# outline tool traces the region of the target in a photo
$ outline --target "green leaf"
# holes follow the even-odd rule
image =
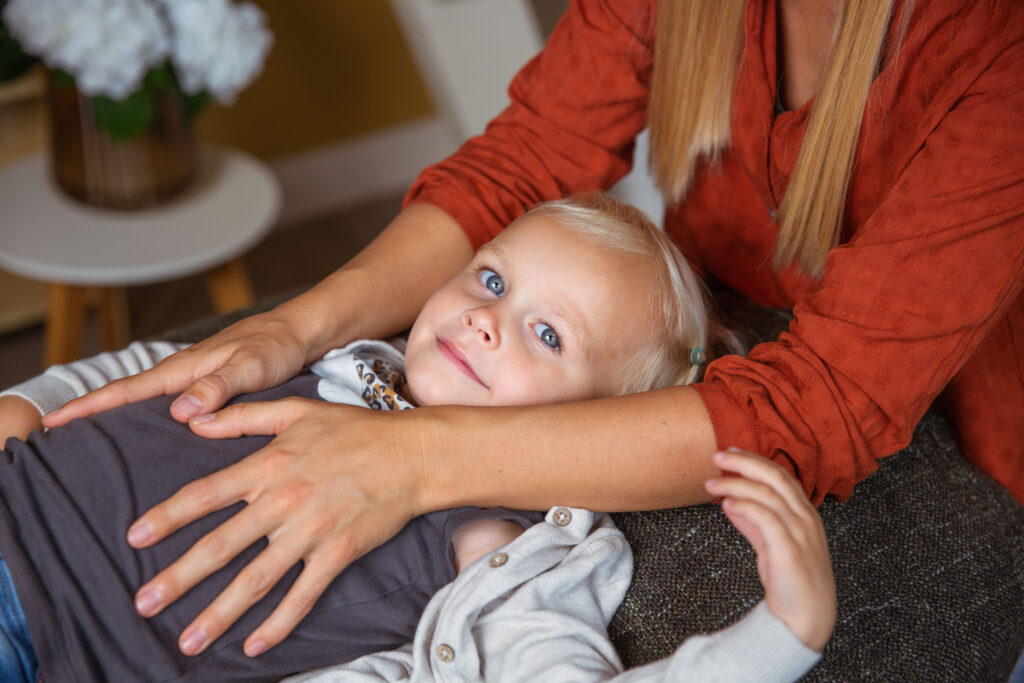
[[[58,87],[75,87],[75,82],[73,76],[72,76],[62,69],[57,68],[49,70],[54,85]]]
[[[177,82],[172,69],[170,62],[164,62],[164,63],[150,70],[146,75],[144,79],[144,85],[154,90],[161,88],[177,88]]]
[[[117,100],[104,96],[95,96],[91,98],[94,118],[98,127],[108,133],[114,141],[123,141],[138,136],[148,128],[154,119],[156,109],[152,89],[145,84],[122,100]]]

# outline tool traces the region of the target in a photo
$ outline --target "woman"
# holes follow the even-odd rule
[[[405,209],[364,253],[308,293],[179,354],[148,373],[77,401],[49,418],[49,426],[129,400],[182,391],[171,412],[201,435],[278,434],[272,444],[246,461],[196,483],[143,516],[129,531],[130,543],[143,548],[197,517],[244,499],[249,505],[140,590],[138,603],[153,615],[249,543],[266,534],[271,543],[185,632],[182,641],[204,648],[301,558],[306,565],[285,599],[245,644],[253,652],[282,640],[338,572],[422,512],[467,504],[543,509],[556,500],[603,511],[653,509],[707,501],[699,483],[718,473],[709,456],[720,445],[756,451],[793,471],[814,503],[829,493],[843,497],[886,456],[906,445],[916,422],[943,388],[966,453],[1024,500],[1021,449],[1006,438],[1024,428],[1024,390],[1013,340],[1024,338],[1024,300],[1020,296],[1024,258],[1024,9],[1012,2],[740,0],[658,4],[620,0],[575,2],[544,50],[511,85],[512,106],[450,159],[424,171],[408,195]],[[632,140],[649,120],[657,179],[670,203],[665,228],[704,272],[765,305],[793,307],[796,320],[779,340],[710,364],[702,384],[557,407],[483,409],[441,406],[388,417],[334,406],[298,411],[281,404],[249,404],[214,413],[230,396],[279,383],[326,350],[357,337],[380,337],[408,326],[426,294],[451,277],[493,232],[536,201],[611,184],[628,169]],[[386,447],[376,437],[384,426],[392,437]]]

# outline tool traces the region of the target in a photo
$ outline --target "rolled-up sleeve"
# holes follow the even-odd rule
[[[1002,52],[922,139],[919,149],[897,176],[884,200],[850,239],[829,254],[821,287],[795,307],[793,324],[778,340],[755,347],[746,359],[728,355],[710,365],[703,383],[697,386],[710,415],[720,447],[735,445],[762,453],[794,471],[815,503],[829,493],[845,499],[855,484],[877,468],[877,459],[905,447],[925,410],[1011,306],[1019,306],[1024,267],[1024,47],[1019,41]]]
[[[533,204],[578,192],[608,187],[628,172],[631,165],[634,137],[644,128],[652,59],[653,4],[607,0],[603,2],[573,2],[553,32],[544,50],[524,66],[509,86],[510,105],[489,124],[485,133],[470,139],[453,156],[423,170],[407,194],[403,203],[426,202],[440,207],[459,223],[476,248],[495,236],[501,229]]]

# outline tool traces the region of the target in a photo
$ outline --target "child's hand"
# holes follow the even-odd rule
[[[770,610],[809,648],[820,652],[828,641],[836,619],[836,601],[835,588],[824,529],[820,518],[795,479],[781,467],[762,457],[747,452],[732,451],[715,453],[714,464],[724,471],[741,475],[708,480],[705,487],[713,495],[723,497],[722,508],[728,518],[753,546],[757,554],[759,577],[765,589],[765,600]]]
[[[17,396],[9,395],[0,397],[0,449],[9,438],[14,437],[25,440],[33,429],[42,429],[42,415],[31,403]]]

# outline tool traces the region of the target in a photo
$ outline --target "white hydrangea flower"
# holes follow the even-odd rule
[[[208,92],[223,104],[230,104],[239,92],[255,79],[261,70],[264,59],[274,39],[266,27],[264,13],[250,3],[233,4],[227,0],[162,0],[173,29],[172,61],[181,86],[186,93]]]
[[[122,99],[138,88],[147,72],[169,56],[171,46],[167,30],[156,6],[145,0],[10,0],[5,7],[3,17],[11,33],[28,53],[38,56],[50,67],[62,69],[74,77],[77,87],[86,95],[105,95],[115,99]]]

